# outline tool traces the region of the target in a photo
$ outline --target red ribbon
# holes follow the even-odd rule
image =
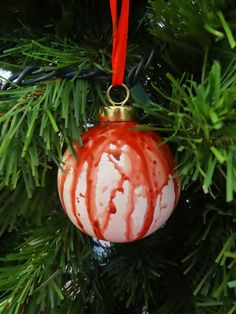
[[[122,0],[121,10],[120,14],[119,21],[117,21],[117,0],[110,0],[110,5],[111,13],[113,28],[113,39],[112,62],[112,85],[122,85],[124,76],[126,59],[127,44],[128,32],[129,6],[129,0]]]

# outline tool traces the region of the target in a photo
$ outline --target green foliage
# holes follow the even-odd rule
[[[48,217],[44,224],[36,229],[25,234],[25,242],[14,252],[0,258],[1,263],[0,274],[0,292],[3,294],[0,303],[0,310],[6,313],[21,313],[24,308],[24,312],[29,313],[33,310],[44,313],[59,304],[64,300],[64,295],[71,284],[76,284],[75,280],[81,280],[81,285],[85,278],[83,274],[83,264],[86,264],[85,255],[89,260],[90,252],[89,247],[81,236],[81,234],[74,229],[71,224],[65,224],[65,218],[57,212],[51,213],[53,217]],[[61,291],[61,287],[65,279],[71,283]],[[81,254],[79,259],[79,255],[75,254],[75,250],[79,250]],[[8,293],[3,293],[6,289]]]
[[[154,89],[170,104],[151,103],[147,108],[144,104],[138,104],[152,117],[159,121],[160,127],[153,128],[159,131],[164,132],[168,135],[167,141],[175,143],[177,150],[178,169],[182,182],[183,187],[189,186],[192,181],[200,182],[205,193],[209,192],[218,194],[221,188],[226,188],[226,201],[232,201],[234,192],[236,192],[236,188],[234,183],[236,180],[236,162],[235,158],[236,142],[236,131],[235,127],[236,119],[236,109],[235,105],[236,97],[236,67],[232,64],[225,73],[222,73],[219,62],[215,62],[203,81],[199,83],[191,79],[182,78],[179,82],[169,73],[167,75],[173,86],[173,91],[171,97],[154,85]],[[216,180],[220,175],[219,184]],[[225,180],[225,187],[221,184]]]
[[[0,65],[7,67],[9,69],[19,70],[33,62],[41,66],[41,69],[48,70],[72,67],[78,70],[78,74],[83,68],[97,67],[95,66],[102,67],[105,71],[106,61],[104,54],[105,53],[101,48],[97,51],[93,51],[89,48],[85,47],[82,48],[75,43],[69,40],[62,40],[58,38],[55,39],[51,36],[46,36],[39,40],[30,40],[20,39],[16,40],[14,46],[5,50],[0,59]],[[5,60],[15,60],[15,64],[8,64]],[[2,39],[3,42],[8,42],[12,43],[12,40],[6,39]],[[50,47],[48,44],[50,41]]]
[[[160,0],[149,0],[152,10],[148,15],[150,22],[150,26],[151,33],[155,36],[155,40],[160,40],[169,44],[167,48],[163,53],[163,57],[168,64],[175,70],[186,70],[190,69],[196,73],[199,63],[203,58],[205,50],[210,50],[210,53],[215,54],[218,49],[233,47],[234,49],[236,42],[233,34],[235,30],[235,25],[234,21],[236,9],[234,1],[202,0],[195,1],[177,0],[168,1]]]
[[[6,91],[0,95],[0,110],[1,114],[0,121],[2,131],[0,137],[0,176],[2,177],[0,189],[6,186],[14,190],[22,177],[25,183],[28,195],[30,198],[35,187],[45,186],[45,175],[48,170],[52,168],[51,162],[58,164],[61,157],[62,143],[65,141],[70,147],[74,138],[81,143],[80,133],[86,128],[87,118],[89,114],[89,109],[86,105],[89,88],[87,81],[73,79],[67,80],[55,79],[48,82],[44,82],[33,86],[25,87],[13,86],[14,88]],[[55,68],[68,67],[78,63],[78,73],[85,67],[91,66],[90,60],[86,56],[85,52],[79,54],[79,50],[77,46],[71,44],[66,48],[66,42],[58,44],[52,42],[52,47],[48,47],[36,41],[31,41],[13,48],[6,50],[2,58],[16,58],[18,62],[17,68],[19,69],[28,64],[29,60],[34,60],[40,64],[46,65],[44,70]],[[11,70],[12,64],[1,62],[4,66]],[[95,115],[93,110],[91,115]]]
[[[0,25],[4,31],[0,43],[3,52],[0,56],[0,67],[15,72],[21,71],[28,65],[37,65],[46,71],[75,69],[75,76],[70,79],[56,79],[21,87],[12,82],[10,89],[0,91],[0,232],[1,236],[0,257],[0,313],[12,314],[35,313],[62,314],[131,314],[236,314],[236,253],[235,212],[236,153],[236,110],[235,23],[236,7],[234,1],[218,0],[176,1],[154,0],[131,4],[127,73],[149,48],[166,44],[145,76],[131,91],[134,104],[139,110],[140,120],[145,123],[140,128],[157,130],[171,146],[176,156],[177,166],[182,182],[182,196],[176,211],[164,226],[154,234],[138,242],[124,245],[114,244],[104,247],[76,230],[65,216],[59,203],[56,188],[56,174],[65,146],[71,147],[74,140],[81,142],[81,134],[87,129],[87,123],[95,123],[100,106],[106,105],[105,91],[108,83],[77,80],[76,75],[85,69],[100,69],[110,74],[111,36],[111,25],[108,2],[62,0],[59,5],[55,0],[41,1],[44,9],[42,19],[37,18],[37,27],[33,18],[37,12],[27,12],[28,0],[22,0],[19,5],[10,1],[9,8],[17,17],[14,24],[9,14],[0,18]],[[21,19],[19,12],[25,12]]]
[[[32,191],[31,199],[29,198],[25,183],[23,178],[20,179],[16,187],[13,191],[6,188],[1,190],[0,197],[0,201],[1,205],[0,210],[0,236],[7,230],[10,232],[18,228],[21,224],[25,224],[27,222],[30,224],[34,223],[39,224],[41,223],[47,209],[51,208],[55,202],[57,196],[55,192],[56,178],[54,171],[49,171],[45,177],[45,182],[43,187],[35,187]]]
[[[217,41],[222,40],[225,36],[228,38],[230,45],[234,46],[233,41],[230,39],[232,35],[230,28],[223,15],[221,10],[225,10],[229,16],[233,16],[228,10],[234,1],[205,0],[195,1],[187,1],[183,0],[179,1],[175,0],[168,2],[161,0],[155,0],[150,2],[151,6],[152,6],[154,15],[150,17],[152,20],[152,33],[166,42],[173,42],[176,46],[180,45],[184,49],[190,49],[194,50],[196,46],[205,48],[209,46],[212,40]]]
[[[204,214],[205,220],[205,227],[202,226],[197,228],[186,244],[186,248],[192,245],[192,252],[188,249],[190,253],[182,260],[184,267],[184,274],[190,277],[194,287],[193,295],[197,313],[234,313],[234,305],[236,301],[234,288],[235,270],[235,254],[233,253],[235,249],[235,224],[232,224],[232,216],[235,210],[235,204],[228,205],[224,211],[219,209],[219,204],[210,202],[212,203],[207,204]],[[215,237],[212,236],[214,233]]]
[[[23,177],[29,197],[32,195],[32,190],[37,186],[43,186],[45,183],[45,174],[51,167],[49,162],[54,161],[57,165],[61,154],[62,141],[64,140],[70,144],[73,138],[81,142],[80,137],[81,130],[84,129],[86,121],[86,110],[85,106],[87,91],[87,82],[81,81],[74,81],[53,80],[53,81],[26,88],[20,87],[4,92],[4,99],[0,101],[0,106],[2,114],[0,118],[0,122],[2,130],[1,134],[0,155],[0,174],[2,178],[0,188],[7,186],[12,189],[16,188],[19,178]]]

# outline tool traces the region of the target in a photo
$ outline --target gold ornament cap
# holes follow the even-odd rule
[[[135,121],[135,110],[133,107],[129,106],[113,106],[109,107],[105,107],[100,110],[99,119],[99,121],[111,121],[115,122],[122,121]]]
[[[105,107],[100,110],[99,120],[102,121],[111,121],[115,122],[122,121],[135,121],[135,110],[133,107],[129,106],[124,106],[127,101],[128,101],[130,94],[130,92],[128,88],[124,83],[120,86],[123,87],[126,93],[124,100],[123,100],[119,102],[113,100],[111,96],[111,91],[114,86],[112,85],[108,88],[107,93],[106,93],[108,101],[110,102],[111,106]]]

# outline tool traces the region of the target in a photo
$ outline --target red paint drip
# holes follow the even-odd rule
[[[118,162],[120,160],[121,152],[117,151],[113,151],[115,152],[112,152],[112,154],[116,160],[117,158]]]
[[[109,209],[110,210],[106,209],[105,219],[103,227],[103,234],[105,231],[108,227],[110,219],[110,215],[115,213],[117,210],[113,200],[116,196],[116,192],[120,192],[124,193],[123,184],[126,179],[126,177],[122,170],[117,164],[111,157],[112,156],[108,154],[108,158],[110,162],[114,165],[115,169],[117,170],[121,177],[117,184],[117,187],[112,190],[110,196],[109,204],[108,205]],[[119,153],[119,157],[121,154],[122,153]],[[113,156],[113,153],[109,153],[112,154]]]
[[[86,198],[86,203],[88,216],[94,232],[97,238],[105,240],[103,232],[102,222],[99,222],[97,215],[96,200],[97,182],[96,184],[97,179],[97,175],[99,163],[108,141],[107,137],[101,132],[99,137],[91,137],[91,141],[93,138],[92,153],[90,148],[84,147],[84,160],[87,160],[88,164],[86,179],[87,183]],[[103,217],[100,217],[100,221],[101,219]]]
[[[76,204],[78,201],[76,195],[76,189],[78,182],[78,180],[80,172],[80,166],[78,160],[77,160],[75,169],[74,170],[73,178],[71,186],[70,195],[71,193],[71,202],[72,212],[76,220],[76,222],[78,226],[81,230],[81,231],[85,232],[84,226],[82,224],[77,213],[76,208]]]
[[[145,236],[149,229],[152,223],[153,219],[157,196],[153,191],[156,190],[153,182],[152,177],[150,174],[150,165],[147,160],[147,157],[142,146],[140,145],[141,143],[129,141],[128,143],[136,152],[141,158],[140,159],[140,164],[141,168],[140,171],[142,172],[144,180],[144,186],[148,187],[150,188],[146,188],[146,193],[147,207],[146,212],[144,217],[144,221],[143,225],[136,238],[136,240],[141,238]],[[130,227],[128,224],[127,228],[130,229]],[[131,205],[134,206],[134,204]]]
[[[115,214],[117,211],[117,209],[113,201],[110,200],[109,203],[109,211],[111,214]]]
[[[134,187],[132,183],[130,183],[130,190],[128,202],[128,205],[126,217],[126,237],[127,241],[132,241],[133,237],[133,232],[134,226],[133,222],[132,215],[135,209],[135,202]]]
[[[93,165],[93,159],[91,155],[90,158],[86,160],[88,161],[88,166],[86,178],[87,183],[86,198],[85,197],[86,203],[88,216],[92,227],[96,237],[100,239],[105,240],[105,239],[100,229],[100,226],[98,221],[96,217],[95,198],[96,186],[96,182],[94,183],[95,179],[96,181],[95,172],[96,168]]]

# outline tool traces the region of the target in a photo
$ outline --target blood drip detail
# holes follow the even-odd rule
[[[143,132],[135,129],[137,123],[133,122],[103,122],[88,131],[83,137],[84,147],[79,147],[76,143],[74,147],[77,155],[77,159],[71,154],[67,150],[64,156],[64,172],[59,169],[58,180],[58,185],[60,198],[66,213],[74,216],[73,221],[80,230],[98,238],[104,240],[119,242],[127,242],[137,240],[146,236],[153,224],[154,213],[158,205],[160,210],[159,217],[169,204],[162,204],[162,197],[163,189],[169,185],[170,180],[173,180],[174,207],[179,199],[179,191],[178,180],[173,177],[175,164],[167,145],[162,143],[160,137],[153,132]],[[112,219],[116,219],[117,212],[120,206],[115,204],[116,198],[119,193],[124,194],[124,185],[129,187],[126,204],[124,211],[123,219],[125,223],[125,233],[121,240],[108,238],[105,234],[110,233],[109,226]],[[76,191],[83,169],[84,163],[87,163],[86,178],[86,187],[85,200],[86,208],[84,209],[91,225],[93,233],[89,232],[82,222],[82,209],[78,207],[81,197],[80,192],[77,196]],[[109,167],[118,174],[116,183],[113,187],[101,185],[104,183],[98,181],[98,174],[101,168],[104,170],[104,176],[109,175],[106,171],[101,161],[104,156],[108,159]],[[136,206],[141,198],[146,201],[146,208],[137,209],[143,212],[143,220],[138,232],[135,228],[134,214],[138,215]],[[109,195],[107,204],[104,204],[103,211],[98,213],[96,202],[97,193],[101,193],[101,189],[106,190]],[[66,208],[65,198],[68,197],[69,190],[70,208]],[[122,157],[128,164],[121,163]],[[139,196],[134,193],[139,189],[140,191]],[[68,176],[72,176],[70,180],[66,180]],[[156,203],[159,198],[161,204]]]

